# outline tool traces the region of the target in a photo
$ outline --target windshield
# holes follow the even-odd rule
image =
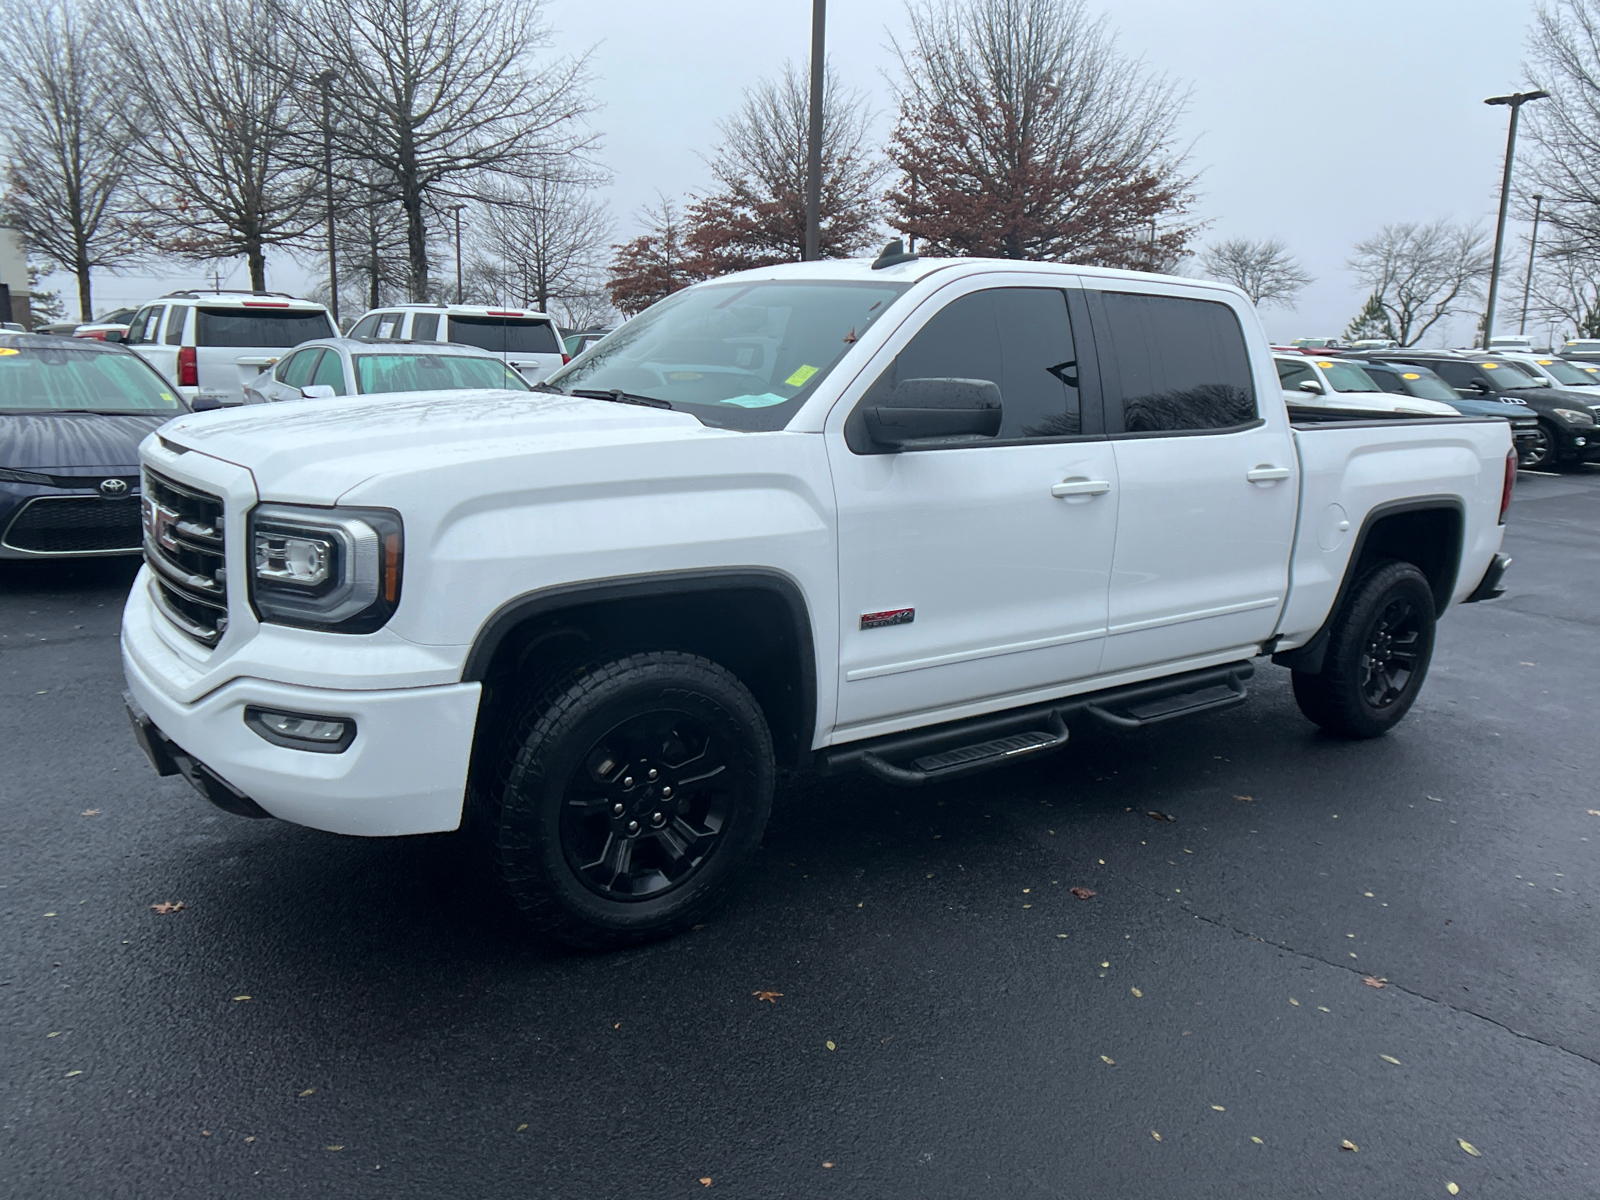
[[[751,430],[781,429],[861,335],[888,309],[908,285],[888,283],[768,281],[701,285],[674,294],[611,333],[547,382],[565,392],[614,389],[664,400],[712,425]]]
[[[468,345],[498,353],[522,354],[529,353],[560,354],[562,349],[550,322],[541,320],[451,315],[448,320],[448,341]]]
[[[1590,367],[1582,367],[1554,358],[1539,358],[1536,363],[1547,374],[1563,385],[1588,386],[1600,386],[1600,368]]]
[[[498,360],[464,355],[419,353],[407,354],[356,355],[353,360],[359,394],[445,390],[488,389],[530,390],[525,381],[513,370]]]
[[[70,347],[20,347],[0,345],[0,411],[13,412],[87,411],[103,413],[181,413],[187,409],[161,377],[136,355]]]
[[[1433,372],[1413,366],[1397,373],[1406,393],[1415,397],[1454,403],[1460,398],[1458,393]]]
[[[1510,362],[1496,361],[1480,361],[1478,365],[1492,375],[1497,386],[1510,389],[1520,388],[1549,387],[1549,381],[1535,375],[1526,369]]]
[[[1317,360],[1316,365],[1321,368],[1331,387],[1338,392],[1376,392],[1382,390],[1364,370],[1353,364],[1331,360]]]

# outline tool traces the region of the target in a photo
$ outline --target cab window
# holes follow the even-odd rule
[[[1102,374],[1120,383],[1122,433],[1184,433],[1238,428],[1259,419],[1248,350],[1238,318],[1225,303],[1180,297],[1107,292],[1100,295],[1107,321],[1101,358]],[[1100,344],[1100,322],[1096,320],[1096,341]]]

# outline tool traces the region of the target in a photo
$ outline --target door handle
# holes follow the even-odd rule
[[[1289,478],[1292,474],[1291,468],[1262,465],[1246,472],[1246,480],[1253,483],[1264,483],[1280,481]]]
[[[1073,479],[1056,484],[1051,487],[1051,496],[1059,498],[1082,496],[1090,497],[1101,495],[1109,492],[1111,485],[1109,481],[1084,479]]]

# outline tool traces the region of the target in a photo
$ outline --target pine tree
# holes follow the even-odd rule
[[[1389,314],[1383,305],[1380,296],[1375,292],[1370,295],[1362,308],[1345,329],[1345,340],[1385,338],[1398,341]]]

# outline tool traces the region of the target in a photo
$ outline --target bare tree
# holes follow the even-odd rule
[[[116,81],[101,23],[93,17],[85,19],[70,0],[55,0],[37,7],[14,5],[0,26],[0,48],[7,65],[0,79],[0,102],[7,115],[0,129],[4,141],[7,193],[0,217],[24,234],[35,252],[50,265],[76,275],[80,321],[93,320],[92,270],[127,265],[141,250],[127,212],[128,133],[123,123],[106,119],[123,107],[125,98]]]
[[[412,296],[429,294],[428,228],[450,202],[490,198],[483,181],[494,174],[535,178],[543,171],[584,165],[597,140],[583,122],[594,106],[587,90],[588,56],[537,62],[534,55],[551,41],[540,0],[310,0],[304,36],[315,41],[340,80],[335,95],[341,119],[335,133],[343,159],[370,164],[385,175],[406,220]]]
[[[1289,252],[1284,242],[1276,237],[1263,240],[1235,238],[1221,241],[1205,248],[1200,257],[1200,268],[1211,278],[1232,284],[1244,291],[1256,306],[1263,308],[1275,305],[1292,309],[1301,290],[1315,280]]]
[[[708,163],[717,188],[689,206],[691,248],[706,259],[705,272],[713,274],[802,259],[806,242],[806,193],[810,82],[786,62],[782,75],[746,89],[740,111],[721,125],[722,145]],[[830,67],[824,83],[820,244],[822,257],[846,257],[868,248],[877,238],[881,205],[877,191],[887,169],[871,148],[872,114],[863,95],[841,91]]]
[[[136,161],[141,205],[148,210],[155,247],[195,261],[243,255],[247,260],[252,289],[264,289],[266,248],[294,245],[319,218],[317,176],[301,161],[313,84],[284,0],[133,0],[120,8],[114,36],[122,67],[120,81],[137,103],[137,117],[124,113]]]
[[[1591,338],[1600,337],[1600,257],[1590,248],[1586,237],[1557,225],[1557,232],[1548,239],[1541,239],[1540,253],[1531,285],[1530,307],[1540,320],[1567,337]]]
[[[480,279],[504,298],[518,298],[522,305],[548,311],[553,299],[597,292],[601,255],[612,231],[610,216],[587,182],[550,175],[533,180],[510,180],[490,187],[490,198],[477,209],[474,221],[475,266]]]
[[[612,304],[625,315],[635,315],[661,299],[703,278],[698,261],[685,252],[685,225],[680,212],[668,197],[658,194],[656,207],[645,207],[639,215],[646,232],[627,243],[613,247],[614,255],[608,270],[606,285]]]
[[[1557,0],[1539,3],[1530,37],[1530,67],[1551,98],[1523,107],[1520,122],[1533,151],[1519,171],[1528,193],[1540,191],[1545,197],[1544,217],[1556,235],[1564,237],[1570,250],[1600,258],[1600,0]]]
[[[1484,233],[1475,225],[1461,226],[1441,220],[1430,223],[1404,223],[1385,225],[1378,233],[1356,245],[1348,265],[1361,283],[1370,288],[1390,318],[1398,341],[1404,346],[1416,345],[1431,328],[1456,312],[1463,301],[1480,297],[1489,272],[1489,254]]]
[[[889,195],[893,226],[937,252],[1026,259],[1081,261],[1138,268],[1182,257],[1196,229],[1187,217],[1195,196],[1176,133],[1188,93],[1119,52],[1104,19],[1092,19],[1083,0],[908,0],[910,30],[905,42],[895,44],[904,77],[899,87],[899,119],[887,153],[903,177]]]

